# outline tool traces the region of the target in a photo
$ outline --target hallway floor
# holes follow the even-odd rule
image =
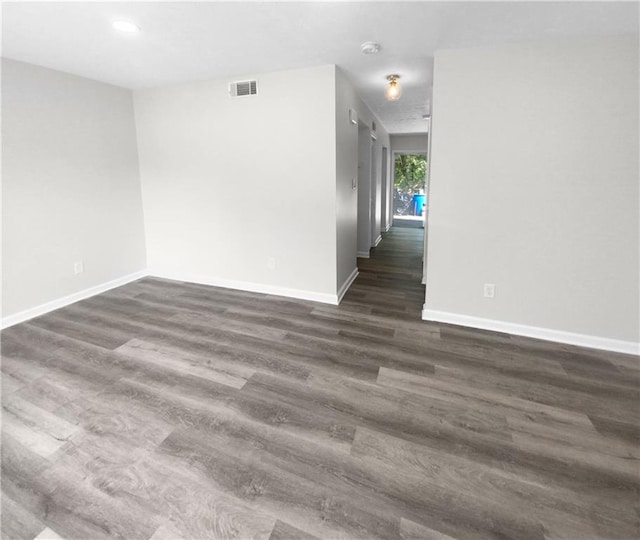
[[[360,274],[340,306],[147,278],[2,331],[2,538],[30,539],[56,534],[65,539],[332,539],[446,539],[487,538],[548,539],[637,538],[639,533],[638,358],[482,331],[422,322],[419,315],[425,298],[421,278],[422,229],[391,228],[369,259],[358,259]]]
[[[424,216],[409,216],[393,215],[393,227],[397,228],[404,227],[420,228],[424,228]]]

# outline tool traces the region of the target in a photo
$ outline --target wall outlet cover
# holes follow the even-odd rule
[[[495,284],[485,283],[483,289],[484,297],[487,298],[494,298],[495,296],[495,292],[496,286]]]

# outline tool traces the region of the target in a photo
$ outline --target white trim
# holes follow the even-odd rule
[[[154,277],[247,291],[314,301],[328,304],[337,305],[359,273],[356,268],[340,289],[340,294],[329,294],[255,283],[246,282],[199,275],[143,270],[97,285],[69,295],[2,318],[0,322],[0,328],[4,329],[39,316],[132,282],[145,277]]]
[[[47,302],[20,312],[2,318],[1,323],[1,328],[3,329],[61,308],[74,303],[140,279],[148,275],[145,270],[129,274],[121,277],[83,290],[61,298]]]
[[[345,281],[339,289],[338,292],[338,305],[342,300],[342,299],[350,287],[358,276],[359,274],[357,266],[351,274]]]
[[[425,305],[422,312],[422,319],[424,320],[477,328],[501,332],[556,342],[630,354],[640,354],[640,343],[633,342],[575,333],[567,332],[551,329],[518,324],[453,313],[427,309]]]
[[[192,283],[260,293],[280,296],[312,301],[334,305],[338,304],[338,294],[321,293],[305,290],[286,288],[280,286],[226,279],[213,276],[175,272],[170,272],[155,270],[150,270],[148,276],[154,277]]]
[[[363,252],[358,251],[357,253],[357,257],[362,258],[370,258],[370,253],[369,251]]]
[[[382,240],[382,236],[380,235],[379,235],[375,242],[373,247],[377,247]]]
[[[421,283],[424,285],[426,285],[427,284],[426,275],[423,275]]]

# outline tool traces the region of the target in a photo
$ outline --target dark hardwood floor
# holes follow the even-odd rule
[[[359,259],[360,275],[339,307],[157,279],[144,279],[11,328],[2,333],[2,538],[129,539],[411,539],[489,538],[540,539],[639,538],[639,358],[482,331],[422,322],[421,230],[393,228],[368,259]]]

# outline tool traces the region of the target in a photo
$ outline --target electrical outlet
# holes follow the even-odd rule
[[[491,298],[491,299],[495,297],[495,292],[496,286],[495,284],[485,283],[483,289],[485,298]]]
[[[276,266],[276,261],[274,257],[269,257],[267,261],[267,267],[271,270],[275,270]]]
[[[74,263],[74,274],[77,275],[81,274],[84,270],[83,263],[82,261],[78,261]]]

